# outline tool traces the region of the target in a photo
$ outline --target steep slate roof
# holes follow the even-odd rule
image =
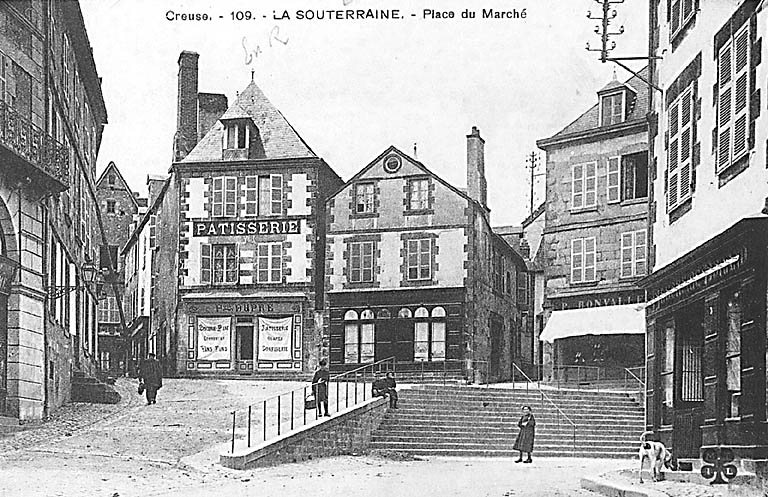
[[[130,197],[133,203],[138,207],[139,205],[138,201],[135,197],[135,193],[130,187],[118,168],[114,162],[110,161],[108,165],[101,174],[95,184],[96,188],[100,188],[102,183],[107,181],[108,174],[111,170],[115,173],[118,180],[122,185],[123,188],[131,194]]]
[[[318,157],[298,134],[277,108],[271,103],[252,80],[220,119],[186,157],[180,162],[206,162],[222,160],[222,147],[224,136],[224,126],[221,120],[234,119],[251,119],[258,130],[263,144],[266,159],[274,159]]]
[[[630,90],[636,92],[636,98],[631,110],[624,123],[632,121],[644,120],[648,109],[649,100],[648,85],[637,77],[633,76],[623,84],[618,82],[611,81],[599,92],[604,92],[614,88],[625,86]],[[590,130],[600,128],[599,115],[599,101],[596,104],[574,121],[551,137],[554,138],[560,138],[571,134]],[[648,69],[646,66],[638,73],[644,78],[648,79]]]

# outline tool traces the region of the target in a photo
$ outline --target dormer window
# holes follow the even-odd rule
[[[601,96],[600,115],[601,113],[601,126],[607,126],[620,123],[625,120],[626,112],[626,106],[625,91]]]
[[[238,118],[222,120],[225,130],[222,147],[223,151],[222,156],[223,160],[241,160],[265,158],[265,152],[259,131],[250,118]]]
[[[226,149],[244,149],[248,148],[249,139],[248,141],[249,130],[246,121],[234,121],[226,124]]]

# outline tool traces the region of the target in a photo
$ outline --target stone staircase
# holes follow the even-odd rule
[[[517,425],[523,405],[530,405],[537,421],[534,454],[538,456],[562,456],[620,458],[636,457],[640,434],[644,428],[643,404],[625,393],[581,391],[546,391],[546,393],[576,425],[576,451],[573,442],[573,427],[561,417],[559,424],[557,410],[534,389],[528,390],[452,385],[445,389],[427,385],[400,390],[399,409],[388,411],[382,423],[372,436],[371,449],[394,451],[418,455],[455,456],[518,456],[512,448],[518,431]]]
[[[79,371],[75,371],[72,379],[71,402],[78,402],[114,404],[119,402],[120,398],[120,394],[110,385],[99,380],[99,379]]]

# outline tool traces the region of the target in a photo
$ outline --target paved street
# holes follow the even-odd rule
[[[299,384],[284,382],[167,380],[156,405],[146,406],[134,390],[135,382],[121,379],[117,386],[126,395],[118,406],[106,406],[73,404],[58,412],[55,418],[41,427],[0,440],[0,496],[61,497],[99,496],[112,497],[147,496],[270,495],[293,496],[355,495],[492,496],[594,496],[578,487],[581,477],[634,466],[634,461],[571,459],[535,459],[532,465],[514,464],[512,459],[463,459],[395,460],[375,455],[345,456],[240,472],[221,468],[216,463],[219,450],[226,445],[229,434],[229,412],[288,389]],[[718,494],[701,492],[705,488],[697,486],[681,495],[700,497]]]

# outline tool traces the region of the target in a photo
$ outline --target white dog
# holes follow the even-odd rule
[[[653,435],[653,432],[647,431],[642,433],[640,438],[641,444],[639,451],[640,467],[640,483],[643,483],[642,474],[642,470],[645,459],[649,460],[652,477],[653,481],[659,481],[662,477],[662,468],[665,466],[669,468],[672,463],[672,453],[667,449],[663,443],[654,441],[646,441],[646,435]]]

